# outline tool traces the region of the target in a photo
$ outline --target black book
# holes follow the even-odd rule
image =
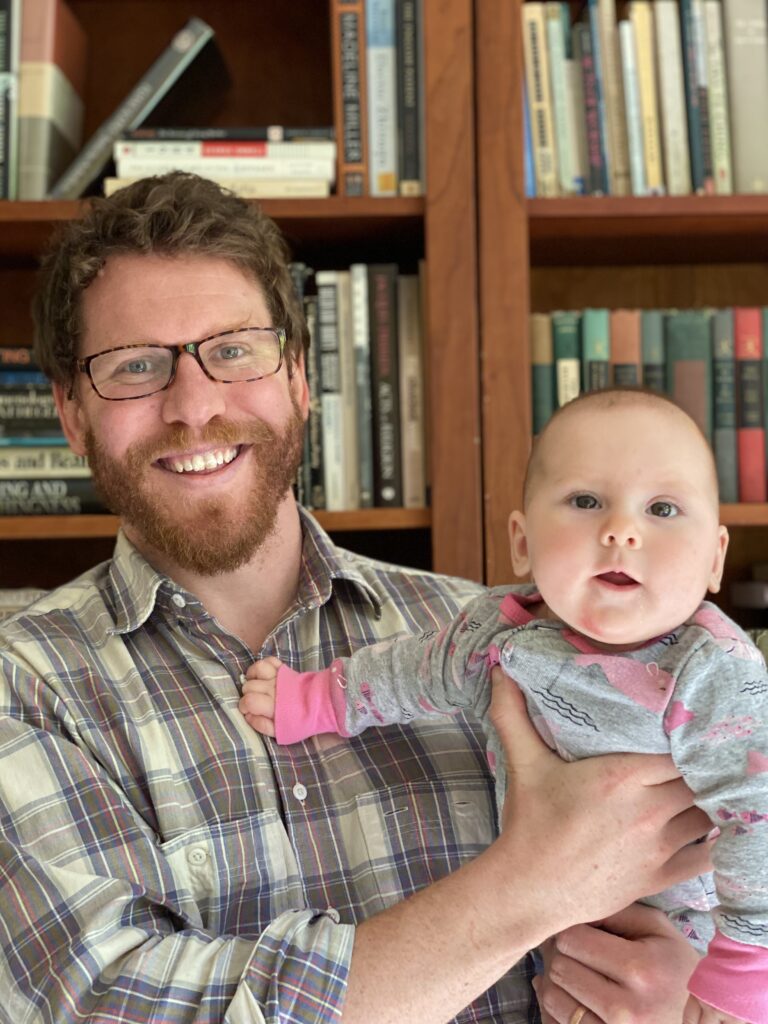
[[[383,507],[402,506],[402,469],[400,431],[398,339],[397,334],[397,279],[398,269],[395,264],[373,264],[369,266],[368,291],[370,330],[373,432],[374,506]]]

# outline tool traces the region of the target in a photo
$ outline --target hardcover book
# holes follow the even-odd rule
[[[369,307],[371,352],[374,470],[374,506],[402,506],[402,468],[399,395],[399,359],[397,335],[398,318],[397,305],[397,266],[393,264],[371,264],[369,268]]]
[[[737,193],[764,193],[768,191],[768,138],[762,127],[768,123],[768,29],[766,19],[766,8],[763,0],[728,0],[723,9],[725,46],[731,134],[734,187]]]
[[[331,0],[331,26],[332,86],[335,121],[339,131],[339,160],[337,178],[337,189],[340,195],[359,196],[368,194],[368,133],[366,55],[365,0]]]
[[[733,309],[736,380],[736,425],[738,458],[739,502],[765,502],[767,498],[766,477],[765,417],[763,405],[763,356],[762,317],[760,308],[748,307],[737,307]]]
[[[376,196],[394,196],[398,194],[398,139],[395,25],[395,0],[366,0],[365,17],[366,39],[366,67],[368,98],[369,180],[370,194]]]
[[[695,421],[711,445],[713,437],[712,412],[712,351],[711,312],[703,309],[669,311],[665,319],[665,340],[667,375],[667,392]]]
[[[733,311],[729,308],[716,310],[712,317],[713,351],[713,437],[720,501],[724,503],[734,503],[738,501],[738,466],[736,420],[736,385]]]

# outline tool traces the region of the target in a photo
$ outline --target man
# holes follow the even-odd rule
[[[0,633],[0,887],[2,1019],[50,1021],[331,1021],[358,1023],[533,1020],[525,952],[555,932],[614,912],[635,898],[703,869],[705,855],[687,844],[707,827],[665,758],[614,758],[565,766],[532,733],[508,680],[497,679],[497,726],[509,757],[511,784],[503,836],[494,840],[492,801],[480,738],[468,722],[392,729],[351,742],[328,738],[281,748],[251,732],[237,712],[241,672],[257,656],[273,654],[302,670],[397,631],[434,629],[479,589],[472,584],[379,565],[338,550],[291,496],[308,400],[303,351],[306,330],[291,287],[285,247],[272,222],[208,181],[177,173],[140,182],[93,206],[82,221],[69,225],[46,258],[35,308],[37,357],[53,380],[61,420],[73,450],[87,453],[98,486],[123,523],[113,559],[17,615]],[[588,999],[553,970],[545,986],[553,1011],[591,1023]],[[657,1024],[684,986],[685,970],[656,996]],[[598,962],[595,984],[611,976]],[[552,964],[574,962],[565,951]]]

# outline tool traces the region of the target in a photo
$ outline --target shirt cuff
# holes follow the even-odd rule
[[[737,942],[717,931],[708,948],[706,956],[699,962],[689,982],[689,991],[701,1001],[751,1024],[768,1024],[768,948]]]
[[[344,736],[350,735],[345,728],[345,690],[340,683],[340,665],[335,662],[329,668],[314,672],[298,672],[284,665],[279,668],[276,681],[275,712],[275,732],[277,742],[283,744],[295,743],[316,735],[329,732]]]

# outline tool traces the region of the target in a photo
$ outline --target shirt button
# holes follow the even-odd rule
[[[189,863],[194,866],[199,866],[205,863],[208,857],[207,851],[202,848],[193,848],[188,852],[187,857]]]
[[[174,593],[171,598],[172,602],[179,608],[184,608],[186,605],[186,601],[184,597],[179,593]]]
[[[305,786],[300,783],[296,783],[293,787],[292,791],[294,796],[298,801],[302,802],[306,799],[307,795],[307,790]]]

